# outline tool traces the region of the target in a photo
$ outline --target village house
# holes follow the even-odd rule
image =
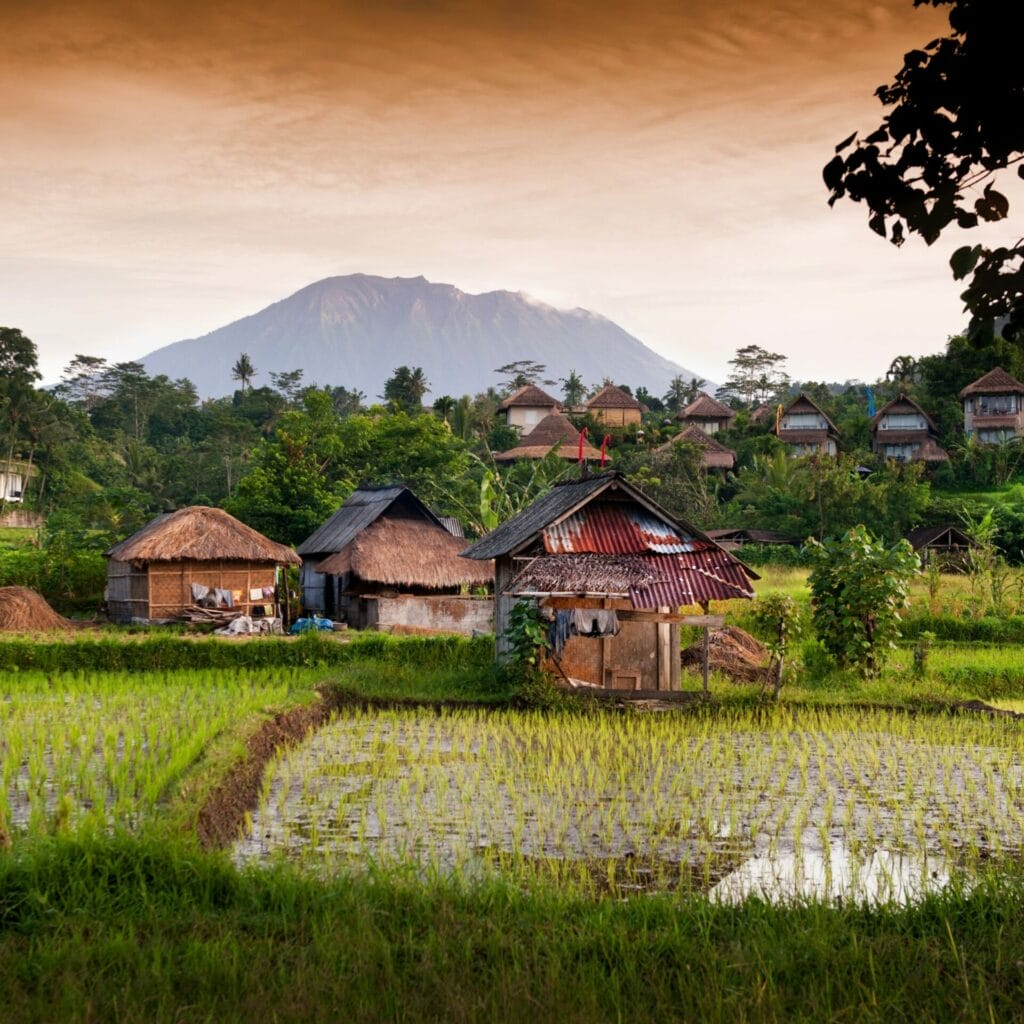
[[[936,440],[937,430],[933,421],[918,404],[901,393],[881,408],[872,420],[872,450],[884,458],[902,462],[922,461],[928,463],[941,463],[949,460],[949,456]]]
[[[816,403],[802,392],[784,408],[779,418],[777,437],[792,448],[792,454],[800,455],[825,454],[835,456],[838,450],[837,445],[839,431]]]
[[[209,597],[213,607],[235,611],[245,615],[270,618],[278,616],[278,567],[300,564],[300,557],[289,547],[275,543],[222,510],[203,506],[192,506],[159,516],[108,552],[107,611],[113,622],[172,620]]]
[[[621,427],[640,424],[644,407],[640,402],[612,383],[603,387],[593,396],[584,403],[585,412],[604,425],[611,427]]]
[[[360,488],[349,497],[332,517],[297,547],[302,559],[302,604],[307,610],[354,627],[406,631],[444,631],[468,633],[491,630],[491,600],[462,593],[469,588],[488,588],[492,580],[492,566],[473,564],[458,557],[466,542],[447,528],[408,487]]]
[[[675,418],[684,424],[699,427],[706,435],[713,435],[719,431],[728,429],[737,416],[736,412],[729,407],[713,398],[704,392],[700,392],[699,397],[677,413]]]
[[[960,391],[959,396],[963,402],[965,434],[980,443],[999,443],[1024,435],[1024,385],[1000,367],[996,367]]]
[[[37,467],[22,459],[3,459],[0,463],[0,503],[9,503],[20,504],[24,502],[27,493],[28,481],[38,475]]]
[[[513,607],[520,601],[535,601],[550,621],[551,654],[546,667],[571,685],[589,685],[611,690],[678,690],[680,686],[680,607],[707,608],[710,601],[753,597],[751,582],[757,575],[695,528],[677,520],[616,473],[605,473],[559,484],[462,553],[469,560],[494,560],[496,653],[500,662],[509,656],[508,630]]]
[[[577,461],[581,456],[585,460],[600,460],[601,453],[581,437],[581,433],[562,412],[553,412],[548,415],[529,432],[524,433],[513,448],[494,455],[496,462],[511,462],[521,459],[542,459],[557,445],[557,455],[565,460]]]
[[[693,444],[701,449],[704,466],[709,469],[731,470],[735,463],[735,452],[704,432],[698,425],[690,424],[677,435],[655,450],[661,452],[670,451],[672,446],[683,442]]]
[[[515,390],[498,405],[498,413],[503,415],[507,426],[518,428],[524,433],[532,430],[547,416],[560,410],[561,406],[559,402],[535,385],[529,384]]]

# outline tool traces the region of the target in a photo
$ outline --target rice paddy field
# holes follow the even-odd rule
[[[1024,709],[1024,661],[1016,644],[935,644],[924,676],[913,675],[910,648],[896,651],[880,681],[804,674],[785,687],[780,705],[759,703],[756,690],[715,678],[711,701],[665,712],[515,708],[489,668],[486,644],[383,644],[338,663],[135,671],[7,671],[0,681],[0,1018],[6,1021],[494,1020],[925,1021],[1018,1019],[1024,1000],[1024,720],[955,711],[955,703],[980,697],[1009,710]],[[248,768],[248,738],[286,713],[315,705],[324,686],[349,695],[319,729],[271,751],[251,771],[254,801],[226,805],[239,816],[225,849],[207,850],[197,840],[197,821],[220,780]]]

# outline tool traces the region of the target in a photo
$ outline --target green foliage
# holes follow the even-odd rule
[[[466,638],[457,636],[395,637],[379,633],[366,633],[345,641],[311,632],[295,639],[267,637],[249,643],[216,639],[191,640],[174,635],[149,635],[127,639],[122,635],[40,641],[16,637],[0,638],[0,656],[6,670],[36,670],[55,672],[110,671],[150,671],[180,669],[239,669],[284,667],[341,666],[370,658],[380,665],[407,665],[425,668],[477,666],[486,671],[493,661],[493,641],[490,637]]]
[[[820,542],[811,540],[808,545],[813,567],[809,576],[813,623],[818,639],[841,668],[852,667],[868,678],[877,675],[884,661],[885,651],[893,647],[900,636],[901,611],[907,606],[910,581],[920,567],[919,559],[905,540],[889,547],[873,539],[865,527],[857,526],[840,537]]]
[[[800,606],[791,596],[780,593],[774,593],[756,599],[752,612],[752,619],[756,634],[764,643],[772,657],[773,663],[774,694],[777,699],[782,686],[785,660],[792,644],[798,642],[803,636],[803,619]]]
[[[856,132],[841,142],[823,172],[830,205],[844,197],[868,205],[868,227],[898,246],[912,233],[932,245],[948,227],[967,229],[1007,218],[1009,200],[993,186],[998,175],[1024,158],[1024,78],[1015,43],[1020,29],[1019,9],[1013,4],[976,3],[971,0],[917,0],[949,8],[950,33],[906,54],[894,81],[877,89],[875,94],[888,110],[878,128],[862,139]],[[1024,240],[994,249],[981,245],[962,247],[952,254],[951,265],[955,279],[972,278],[962,297],[972,314],[972,327],[992,329],[992,321],[1009,313],[1007,329],[1016,335],[1024,325]]]
[[[738,473],[735,480],[736,493],[731,503],[727,521],[749,526],[776,530],[795,537],[820,537],[838,533],[868,521],[876,533],[887,540],[895,541],[920,520],[929,501],[929,485],[922,481],[923,467],[919,464],[885,466],[864,478],[858,471],[858,460],[851,456],[794,458],[780,450],[769,456],[755,456],[751,465]]]

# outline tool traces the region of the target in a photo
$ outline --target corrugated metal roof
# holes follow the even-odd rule
[[[695,605],[714,600],[728,600],[754,597],[747,573],[741,563],[719,548],[706,551],[675,554],[606,554],[602,555],[570,554],[545,555],[532,560],[514,579],[505,592],[512,594],[552,593],[615,597],[628,596],[634,607],[647,609]]]
[[[691,551],[710,545],[672,528],[662,520],[637,505],[614,505],[597,501],[585,507],[561,522],[545,528],[543,538],[546,551],[551,554],[585,553],[638,554],[649,552],[667,554]]]
[[[617,474],[609,473],[558,484],[527,507],[462,552],[463,557],[479,559],[492,559],[517,550],[539,534],[547,525],[560,518],[589,497],[605,489],[618,479]]]
[[[442,525],[437,518],[412,491],[402,485],[377,488],[362,488],[356,491],[347,499],[333,516],[297,547],[299,555],[326,555],[343,550],[356,536],[370,525],[399,499],[429,520]]]

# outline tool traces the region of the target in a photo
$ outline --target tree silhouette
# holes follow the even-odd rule
[[[966,229],[1008,217],[1009,201],[993,186],[999,173],[1016,164],[1018,175],[1024,177],[1024,66],[1019,54],[1024,19],[1020,2],[979,2],[975,0],[915,0],[915,5],[949,6],[950,33],[906,54],[893,83],[879,87],[875,94],[888,110],[878,128],[863,138],[855,132],[836,146],[836,155],[822,170],[832,205],[843,197],[868,205],[870,228],[899,247],[909,233],[919,235],[931,246],[951,224]],[[1018,338],[1024,328],[1024,238],[1004,247],[962,246],[949,259],[956,280],[971,278],[961,297],[972,316],[972,333],[983,341],[991,338],[995,319],[1009,317],[1002,329],[1004,336]]]
[[[559,380],[562,387],[562,392],[565,405],[571,408],[581,404],[586,394],[586,388],[580,375],[574,370],[570,370],[568,376]]]
[[[232,378],[240,382],[240,387],[243,393],[251,386],[251,381],[255,375],[256,371],[247,353],[241,353],[238,359],[232,368]]]

